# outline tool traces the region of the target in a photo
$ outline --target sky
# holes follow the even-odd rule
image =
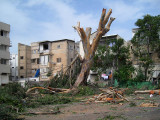
[[[10,24],[11,28],[10,35],[10,39],[12,43],[12,47],[10,49],[11,54],[14,53],[18,54],[18,43],[29,45],[33,42],[48,40],[52,41],[56,40],[65,39],[69,39],[79,41],[80,39],[77,32],[73,28],[72,26],[76,26],[79,20],[81,27],[85,28],[87,27],[91,27],[93,33],[97,29],[102,10],[104,8],[108,10],[111,8],[112,12],[111,16],[116,18],[112,24],[110,30],[106,35],[118,34],[127,41],[132,38],[132,28],[136,28],[135,23],[138,19],[142,19],[144,15],[149,14],[153,16],[160,14],[160,0],[0,0],[0,21],[5,23]]]

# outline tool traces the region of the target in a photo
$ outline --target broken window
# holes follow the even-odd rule
[[[34,63],[36,62],[36,59],[31,59],[31,62]]]
[[[24,78],[24,76],[20,76],[20,78]]]
[[[23,69],[23,66],[20,66],[20,69]]]
[[[49,49],[48,44],[43,44],[43,50],[48,50]]]
[[[20,56],[20,59],[23,59],[23,56]]]
[[[61,58],[57,58],[57,62],[60,63],[61,62]]]

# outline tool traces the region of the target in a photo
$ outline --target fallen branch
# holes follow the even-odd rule
[[[156,94],[160,95],[160,90],[145,90],[143,91],[136,91],[133,93],[138,94]]]
[[[28,89],[26,93],[27,94],[28,94],[32,91],[38,89],[44,90],[48,91],[52,93],[55,93],[55,91],[42,87],[34,87],[29,89]]]

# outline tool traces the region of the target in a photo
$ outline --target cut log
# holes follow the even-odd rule
[[[136,91],[133,93],[138,94],[155,94],[160,95],[160,90],[145,90],[143,91]]]

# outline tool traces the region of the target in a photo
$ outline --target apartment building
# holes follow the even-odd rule
[[[31,66],[31,48],[30,46],[18,43],[18,77],[19,79],[32,77]]]
[[[63,39],[61,40],[51,41],[47,41],[39,42],[39,46],[40,64],[39,66],[40,70],[40,80],[42,81],[49,80],[49,77],[47,77],[48,72],[51,72],[53,76],[54,75],[55,75],[66,70],[67,67],[71,62],[75,56],[75,41],[67,39]]]
[[[5,23],[0,22],[0,85],[3,85],[9,83],[9,81],[10,67],[9,62],[10,56],[9,47],[11,46],[10,41],[9,35],[10,31],[10,25]]]
[[[63,39],[61,40],[51,41],[47,41],[35,42],[31,43],[31,46],[27,46],[22,44],[19,44],[19,52],[18,56],[19,60],[19,76],[20,78],[35,77],[39,77],[40,82],[41,81],[46,81],[51,79],[49,78],[61,72],[64,72],[75,56],[75,41],[67,39]],[[46,74],[51,73],[53,74],[50,77]],[[31,72],[31,74],[25,75],[29,72]],[[25,68],[28,66],[28,69]],[[27,55],[28,57],[25,56]],[[28,64],[27,62],[28,60]]]
[[[11,75],[11,80],[14,81],[18,80],[18,54],[11,54],[10,66],[11,72],[10,77]]]

